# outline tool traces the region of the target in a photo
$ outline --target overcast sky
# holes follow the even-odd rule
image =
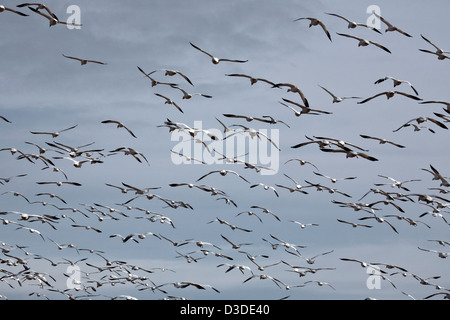
[[[409,126],[393,132],[412,119],[422,116],[440,120],[433,112],[448,115],[439,104],[421,104],[407,96],[377,97],[363,104],[356,103],[379,93],[394,90],[391,79],[375,84],[378,79],[390,76],[410,82],[424,101],[437,100],[448,101],[448,62],[418,49],[436,50],[420,34],[443,49],[450,48],[443,26],[450,8],[449,2],[389,1],[240,1],[133,1],[132,5],[123,1],[49,1],[45,4],[64,22],[75,12],[66,12],[71,4],[79,7],[81,29],[70,29],[62,24],[50,27],[48,20],[25,7],[18,9],[29,16],[25,17],[9,12],[0,12],[0,28],[3,32],[0,48],[0,114],[12,123],[0,120],[0,148],[16,148],[26,153],[39,153],[28,141],[53,150],[47,143],[57,142],[74,147],[94,143],[84,149],[101,149],[103,156],[120,147],[131,147],[144,154],[150,164],[119,152],[100,159],[104,162],[75,168],[65,155],[48,150],[44,155],[82,187],[41,185],[35,182],[65,180],[63,174],[47,169],[41,159],[31,163],[5,150],[0,153],[2,168],[0,178],[28,174],[0,184],[2,212],[13,211],[60,216],[55,230],[47,224],[22,221],[13,213],[4,213],[0,217],[39,230],[46,240],[12,224],[2,225],[1,247],[26,246],[30,256],[16,248],[8,254],[26,259],[31,270],[53,276],[58,281],[48,280],[56,289],[66,290],[67,263],[53,267],[38,255],[62,262],[88,258],[76,264],[82,272],[91,273],[96,270],[85,263],[105,267],[105,261],[96,254],[68,249],[59,250],[53,242],[104,251],[103,256],[147,269],[163,267],[176,271],[132,271],[158,284],[187,281],[214,286],[217,290],[178,289],[168,285],[160,287],[168,293],[137,290],[143,286],[127,282],[112,287],[109,282],[94,292],[101,298],[128,295],[141,299],[159,299],[171,296],[192,299],[348,299],[408,299],[403,290],[418,300],[439,291],[410,277],[390,274],[399,270],[384,269],[396,288],[383,279],[380,289],[369,290],[366,285],[369,274],[355,262],[341,261],[345,258],[398,265],[421,277],[442,276],[432,282],[449,289],[448,260],[419,248],[448,252],[449,248],[428,240],[448,240],[448,224],[440,217],[418,216],[433,209],[411,195],[412,201],[394,200],[404,213],[391,205],[375,204],[377,216],[397,214],[422,222],[415,227],[393,217],[385,218],[397,229],[373,219],[373,214],[342,207],[331,201],[356,202],[377,184],[387,183],[379,189],[410,194],[446,195],[430,189],[441,184],[428,172],[430,164],[444,176],[448,176],[447,130],[429,121],[420,125],[429,127],[416,132]],[[272,149],[272,170],[261,174],[240,164],[174,164],[172,150],[179,142],[163,124],[167,119],[194,127],[195,123],[224,135],[223,128],[216,118],[229,126],[236,124],[260,130],[275,139],[280,150]],[[141,188],[160,187],[150,191],[161,197],[190,204],[193,209],[167,207],[163,201],[141,197],[128,204],[172,218],[175,227],[143,219],[152,215],[118,205],[135,197],[134,191],[123,194],[105,183],[120,186],[124,183]],[[293,83],[301,89],[312,108],[330,113],[296,117],[293,111],[279,103],[286,99],[302,104],[299,94],[261,82],[251,85],[249,79],[226,75],[238,72],[278,83]],[[290,147],[308,141],[307,136],[334,138],[356,144],[379,161],[345,157],[344,153],[322,152],[315,143],[299,148]],[[24,280],[22,287],[14,280],[0,281],[0,295],[18,299],[36,298],[34,291],[59,299],[65,296],[38,286],[36,280]],[[221,248],[204,246],[234,259],[205,255],[192,243],[176,248],[167,241],[150,236],[136,243],[108,237],[112,235],[150,232],[178,241],[189,239],[208,242]],[[325,13],[336,13],[361,23],[373,21],[367,7],[375,4],[383,17],[413,37],[390,31],[381,22],[380,34],[366,28],[348,29],[345,21]],[[179,70],[191,80],[194,87],[180,76],[168,77],[161,70],[150,75],[159,81],[175,83],[188,92],[209,95],[210,99],[197,94],[187,101],[178,89],[164,85],[153,86],[137,67],[148,73],[160,69]],[[294,193],[275,185],[295,186],[284,173],[306,186],[306,181],[338,189],[351,197],[307,187],[308,194]],[[249,265],[254,275],[266,274],[292,286],[306,284],[287,291],[270,280],[250,279],[251,271],[226,270],[222,263]],[[217,187],[237,204],[237,208],[203,190],[168,186],[172,183],[192,183]],[[274,251],[267,241],[278,243],[273,237],[304,247],[297,250],[304,258],[331,251],[311,265],[281,245]],[[112,213],[118,220],[99,221],[86,205],[112,206],[128,216]],[[252,255],[269,255],[255,258],[259,265],[277,264],[262,271],[243,254],[232,248],[220,235],[238,243],[252,243],[241,248]],[[14,197],[10,191],[22,193],[29,199],[82,210],[88,217]],[[223,113],[257,117],[270,116],[289,125],[226,118]],[[338,36],[337,32],[368,39],[389,48],[390,54],[375,46],[358,47],[358,40]],[[298,266],[333,268],[300,277],[283,261]],[[245,63],[224,62],[214,65],[209,57],[191,46],[190,42],[218,57],[249,61]],[[92,285],[90,281],[125,275],[106,272],[81,276],[82,285]],[[330,41],[320,26],[309,27],[309,20],[293,21],[306,16],[321,19],[332,36]],[[390,187],[390,181],[379,174],[402,181],[418,179],[405,185],[410,191]],[[48,135],[35,135],[29,131],[56,131],[78,125],[55,139]],[[250,183],[232,174],[223,177],[216,173],[195,181],[212,170],[235,170]],[[138,138],[111,124],[100,123],[109,119],[122,121]],[[337,103],[319,85],[338,95],[361,97]],[[361,134],[388,139],[406,148],[361,138]],[[0,276],[21,271],[24,267],[3,265]],[[106,62],[81,65],[79,61],[66,59],[63,55]],[[218,218],[252,231],[246,232],[212,221]],[[369,203],[386,199],[382,195],[370,193],[362,201]],[[44,191],[61,196],[68,204],[36,194]],[[176,252],[204,258],[190,264]],[[181,107],[181,112],[154,93],[169,97]],[[288,161],[294,158],[311,161],[317,168]],[[415,96],[408,83],[394,89]],[[260,183],[275,187],[280,197],[260,186],[249,188]],[[255,205],[270,209],[280,220],[258,209],[250,209]],[[315,172],[335,178],[356,177],[334,183]],[[102,233],[71,226],[75,224],[97,227]],[[303,229],[289,220],[318,224]],[[371,225],[355,228],[336,219]],[[305,282],[317,280],[332,284],[333,288]],[[257,143],[266,148],[273,146],[263,137]],[[253,210],[263,220],[244,214],[237,213]],[[5,6],[13,9],[18,2],[5,1]],[[215,141],[215,147],[225,146],[225,141]],[[0,255],[1,261],[15,258]],[[192,151],[200,147],[192,141]]]

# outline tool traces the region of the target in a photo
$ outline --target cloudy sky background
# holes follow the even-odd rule
[[[76,223],[97,226],[103,233],[71,227],[72,221],[61,219],[56,230],[37,223],[28,224],[59,243],[74,243],[79,248],[91,248],[105,251],[104,256],[148,268],[165,267],[177,271],[143,274],[158,284],[175,281],[191,281],[214,286],[222,292],[164,287],[172,296],[194,299],[277,299],[287,296],[291,299],[362,299],[369,296],[381,299],[404,299],[403,290],[418,299],[437,292],[432,286],[423,286],[411,277],[391,276],[398,289],[384,281],[380,290],[367,290],[367,271],[355,263],[343,262],[340,257],[400,265],[423,278],[439,275],[438,285],[449,287],[448,262],[434,254],[418,250],[417,246],[448,252],[447,248],[426,240],[437,239],[448,240],[448,225],[440,218],[418,216],[431,208],[422,204],[397,202],[405,211],[403,215],[427,223],[431,230],[421,224],[415,227],[391,218],[399,234],[394,233],[387,225],[365,220],[374,228],[362,229],[340,224],[336,219],[355,221],[364,215],[333,204],[331,200],[355,202],[377,183],[389,183],[378,174],[402,180],[422,179],[408,185],[413,193],[437,194],[427,188],[440,186],[424,169],[431,164],[446,176],[448,157],[445,151],[448,132],[431,124],[435,134],[425,130],[414,132],[411,127],[392,132],[411,119],[443,112],[440,105],[421,105],[407,97],[396,96],[390,100],[380,97],[363,105],[350,100],[335,105],[320,84],[338,95],[367,97],[393,88],[389,80],[375,86],[374,81],[387,75],[410,81],[424,100],[448,100],[448,63],[417,49],[434,49],[421,38],[422,34],[444,49],[450,47],[443,26],[450,4],[437,0],[432,5],[416,1],[347,1],[343,4],[332,1],[249,1],[133,1],[132,5],[117,1],[46,2],[61,20],[68,19],[67,7],[75,3],[81,10],[81,30],[70,30],[62,25],[49,27],[46,19],[24,8],[28,18],[6,12],[0,13],[0,28],[3,32],[0,65],[0,113],[13,123],[0,123],[1,148],[14,147],[28,153],[38,153],[27,141],[44,146],[52,137],[32,135],[29,131],[56,131],[78,124],[76,129],[63,133],[56,141],[72,146],[96,142],[92,147],[109,151],[122,146],[130,146],[145,154],[151,166],[120,154],[104,158],[104,163],[74,168],[68,160],[55,160],[55,164],[66,172],[70,180],[82,183],[82,187],[65,186],[61,188],[37,185],[36,181],[58,181],[63,175],[42,169],[42,163],[15,159],[6,151],[1,152],[2,176],[27,175],[0,186],[1,192],[18,191],[33,200],[55,201],[33,196],[39,192],[54,192],[61,196],[73,207],[84,209],[83,205],[97,203],[126,210],[116,205],[132,198],[104,185],[125,183],[141,187],[162,187],[154,193],[170,199],[188,202],[195,210],[166,208],[159,200],[138,199],[130,204],[166,215],[174,221],[176,228],[135,218],[146,216],[138,211],[126,212],[130,217],[101,223],[93,216],[88,219],[78,214],[71,214]],[[193,126],[195,121],[202,121],[203,129],[221,129],[216,117],[228,124],[250,125],[243,120],[224,118],[223,112],[254,116],[271,115],[288,123],[290,127],[251,122],[256,129],[279,129],[280,165],[276,175],[261,175],[240,165],[174,165],[170,150],[176,145],[167,129],[159,127],[167,118]],[[252,183],[291,185],[284,172],[302,184],[306,180],[338,188],[353,198],[306,189],[310,194],[292,194],[278,187],[279,199],[269,190],[253,188],[235,176],[210,176],[199,182],[224,190],[239,206],[234,208],[197,189],[171,188],[168,183],[193,182],[204,174],[224,167],[238,172]],[[230,248],[220,233],[237,242],[250,242],[254,245],[242,248],[252,254],[268,254],[270,258],[257,260],[263,265],[284,260],[296,265],[307,265],[303,260],[285,252],[282,246],[274,251],[262,238],[269,239],[271,234],[291,243],[307,246],[299,251],[307,257],[333,250],[331,254],[319,258],[314,266],[337,269],[299,278],[284,263],[259,272],[246,256]],[[79,264],[82,271],[93,272],[84,262],[105,265],[101,257],[68,249],[58,250],[48,239],[44,242],[37,236],[8,225],[2,227],[0,242],[27,246],[29,251],[56,260],[89,258]],[[150,231],[178,241],[191,238],[216,244],[232,261],[210,255],[193,264],[177,257],[176,250],[183,253],[199,250],[192,244],[175,249],[167,241],[149,237],[138,244],[108,237],[115,233],[125,234]],[[300,102],[298,95],[260,83],[251,86],[248,80],[224,76],[231,73],[243,73],[277,82],[288,82],[298,85],[308,98],[311,107],[329,111],[331,115],[297,117],[279,102],[283,98]],[[373,162],[362,159],[346,159],[343,154],[323,153],[314,144],[294,150],[290,146],[306,141],[305,135],[339,138],[367,148],[379,161]],[[413,36],[409,38],[397,33],[378,34],[365,28],[349,30],[345,21],[325,14],[332,11],[364,24],[368,18],[367,7],[374,4],[379,6],[382,16]],[[250,275],[215,267],[224,262],[249,265],[256,274],[265,273],[294,286],[309,280],[320,280],[332,284],[336,289],[311,285],[286,291],[270,281],[256,279],[243,283]],[[139,71],[137,66],[148,72],[163,68],[180,70],[194,82],[194,88],[179,77],[166,77],[160,72],[153,74],[157,80],[175,82],[188,91],[212,95],[212,99],[195,96],[188,102],[177,89],[152,85]],[[5,194],[1,196],[2,211],[61,214],[58,210]],[[164,294],[138,290],[135,284],[102,287],[97,293],[112,296],[123,294],[145,299],[160,299]],[[12,288],[0,282],[0,293],[10,298],[27,299],[30,292],[40,290],[30,280],[21,287],[11,280]],[[52,274],[58,279],[57,288],[65,289],[65,264],[54,268],[42,260],[28,258],[33,269]],[[313,174],[313,168],[285,162],[293,157],[313,162],[323,174],[335,177],[357,176],[355,180],[332,183]],[[353,34],[379,42],[392,50],[390,54],[372,46],[358,49],[356,40],[339,37],[336,32]],[[261,213],[263,224],[254,217],[236,214],[250,209],[251,204],[267,207],[280,217],[281,222]],[[208,57],[190,46],[189,41],[220,57],[249,60],[246,64],[228,63],[212,64]],[[301,17],[317,17],[325,23],[333,38],[331,43],[319,27],[308,28],[308,21],[292,21]],[[360,134],[384,137],[406,146],[404,150],[360,138]],[[124,131],[100,122],[107,119],[121,120],[139,137],[134,139]],[[211,221],[217,217],[254,231],[246,234]],[[108,65],[89,64],[85,66],[65,58],[61,54],[103,61]],[[183,108],[182,114],[153,93],[167,94]],[[303,230],[288,220],[320,224]],[[380,214],[398,214],[394,208],[381,206]],[[381,196],[367,195],[365,202],[381,200]],[[50,297],[63,298],[56,293],[41,290]],[[398,90],[413,93],[409,86],[399,86]],[[22,268],[1,266],[16,273]],[[4,6],[13,7],[19,2],[7,1]],[[25,257],[18,249],[10,254]]]

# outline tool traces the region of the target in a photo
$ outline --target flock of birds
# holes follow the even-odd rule
[[[281,190],[287,190],[290,195],[324,192],[338,196],[331,204],[362,215],[333,219],[339,223],[356,228],[379,229],[385,232],[384,226],[398,235],[398,222],[431,230],[435,226],[447,228],[450,202],[445,196],[450,190],[450,178],[432,164],[420,170],[427,172],[432,183],[429,194],[410,191],[421,179],[401,180],[385,175],[357,201],[351,200],[353,196],[335,187],[345,180],[356,180],[355,176],[336,178],[321,172],[316,164],[300,158],[285,159],[282,164],[294,163],[312,168],[310,172],[324,183],[306,180],[302,184],[289,174],[277,175],[284,180],[273,186],[254,182],[241,172],[225,169],[207,170],[192,182],[176,182],[168,184],[169,190],[180,188],[199,190],[236,211],[235,217],[214,216],[191,230],[192,238],[177,238],[179,216],[173,210],[180,209],[195,212],[196,204],[161,195],[165,189],[161,186],[141,187],[127,181],[117,184],[105,181],[105,188],[111,191],[111,200],[126,195],[125,200],[107,204],[98,202],[74,204],[65,199],[64,192],[74,195],[83,184],[76,181],[76,171],[89,165],[107,165],[109,159],[125,155],[124,166],[139,164],[151,169],[151,160],[145,153],[128,146],[121,146],[111,150],[93,147],[93,143],[71,146],[57,140],[70,131],[74,132],[78,124],[55,131],[30,131],[31,137],[52,139],[39,142],[25,141],[29,149],[1,145],[0,154],[11,153],[10,161],[23,161],[39,172],[48,172],[48,181],[34,181],[43,189],[34,195],[10,190],[8,186],[12,180],[22,181],[32,174],[26,173],[0,178],[1,197],[15,197],[26,212],[11,210],[0,211],[2,230],[15,232],[10,240],[0,238],[0,297],[8,300],[8,293],[17,289],[31,297],[53,299],[63,297],[70,299],[136,299],[130,291],[151,291],[150,299],[190,299],[179,289],[211,290],[211,299],[219,299],[223,289],[215,284],[176,278],[179,259],[198,266],[205,260],[217,261],[214,272],[220,271],[228,275],[236,272],[237,286],[244,286],[256,279],[269,280],[275,290],[298,290],[315,285],[339,292],[339,287],[333,283],[320,280],[322,274],[336,270],[334,266],[316,266],[321,256],[332,257],[344,263],[354,263],[377,270],[381,279],[403,294],[413,299],[450,298],[450,288],[439,284],[447,275],[426,275],[412,271],[413,266],[398,266],[388,262],[364,261],[356,257],[338,257],[334,249],[305,256],[307,246],[293,243],[278,234],[270,233],[259,240],[251,236],[259,226],[285,222],[300,229],[320,228],[319,223],[304,223],[294,219],[286,219],[281,212],[256,204],[245,210],[225,191],[205,183],[214,176],[233,179],[251,188],[261,188],[263,197],[271,198],[264,191],[270,191],[276,199],[284,196]],[[64,230],[63,235],[68,237],[76,229],[97,235],[97,239],[109,238],[117,246],[132,246],[128,250],[137,252],[144,241],[173,253],[174,265],[152,265],[151,258],[144,266],[109,257],[103,248],[85,248],[66,240],[56,241],[51,233]],[[412,126],[416,132],[424,128],[433,133],[448,129],[446,122],[450,122],[450,101],[423,101],[415,87],[408,81],[387,76],[376,80],[375,85],[391,80],[394,87],[407,86],[413,92],[385,91],[370,97],[341,97],[320,86],[332,99],[332,103],[340,103],[348,99],[358,100],[359,105],[383,96],[389,99],[399,94],[419,104],[443,104],[445,113],[435,112],[433,117],[412,118],[393,132]],[[297,85],[269,80],[242,73],[228,73],[227,77],[248,79],[251,85],[264,82],[271,89],[283,89],[298,96],[298,100],[283,98],[280,104],[294,112],[295,117],[312,115],[327,116],[333,112],[311,108],[309,98]],[[208,149],[208,142],[220,139],[207,130],[195,128],[167,119],[157,127],[185,133],[187,138],[202,143],[206,150],[235,167],[253,170],[258,173],[269,168],[243,160],[241,156],[233,157]],[[360,158],[371,161],[378,161],[365,147],[333,137],[305,136],[306,140],[293,144],[292,150],[315,144],[323,153],[341,153],[347,158]],[[271,125],[281,125],[291,131],[291,125],[270,115],[256,117],[239,114],[224,113],[222,119],[216,118],[227,138],[237,134],[245,134],[265,140],[279,149],[278,145],[262,132],[241,124],[226,125],[227,119]],[[150,81],[151,87],[165,87],[182,94],[181,100],[197,97],[212,99],[212,95],[189,92],[176,83],[157,80],[155,76],[177,77],[191,87],[195,87],[190,75],[177,70],[159,69],[149,71],[137,66],[141,81]],[[0,12],[6,11],[22,16],[28,16],[19,9],[27,9],[49,20],[51,26],[64,23],[45,5],[37,3],[23,3],[16,9],[0,6]],[[445,260],[448,256],[450,243],[444,239],[429,238],[429,247],[417,246],[418,252],[424,251]],[[401,288],[396,282],[398,277],[407,278],[432,290],[426,297],[415,297]],[[106,233],[103,227],[107,222],[148,227],[153,231],[141,232]],[[219,58],[191,42],[189,47],[199,53],[198,59],[208,56],[213,64],[226,63],[246,64],[248,60]],[[116,127],[134,139],[139,139],[130,127],[115,119],[105,119],[100,123]],[[217,224],[218,241],[200,241],[202,230],[211,224]],[[72,279],[65,269],[70,266],[80,266],[81,275],[72,288],[66,287],[66,280]],[[448,53],[421,35],[435,50],[419,49],[442,60],[449,59]],[[373,45],[390,54],[389,49],[379,43],[343,33],[337,35],[358,40],[358,46]],[[380,30],[333,13],[326,14],[347,21],[349,29],[364,27],[382,35]],[[384,138],[360,134],[361,138],[402,149],[406,146]],[[167,94],[156,92],[155,96],[181,113],[186,111]],[[303,17],[294,21],[310,20],[309,27],[320,26],[331,42],[332,37],[325,24],[317,18]],[[379,16],[387,28],[384,32],[397,32],[407,37],[412,36]],[[33,244],[40,243],[41,250],[31,251],[22,242],[26,239],[24,232],[29,232]],[[104,62],[75,57],[63,54],[64,58],[79,61],[83,66],[90,63],[108,65]],[[415,218],[404,206],[425,207],[429,210]],[[57,259],[45,255],[48,244],[58,251]],[[111,296],[103,292],[104,287],[113,292],[125,287],[125,293]],[[5,130],[15,120],[0,114]],[[188,155],[176,153],[191,162],[205,163]],[[63,163],[69,163],[76,167],[66,174]],[[363,198],[372,195],[379,198],[371,202],[362,202]],[[66,258],[65,252],[78,256],[76,260]],[[176,281],[158,281],[163,275]],[[249,242],[236,241],[239,233]],[[385,208],[393,209],[395,213],[385,214]],[[274,254],[268,255],[261,248],[270,249]],[[201,140],[198,136],[207,136],[210,140]],[[435,217],[430,224],[425,218]],[[256,220],[244,220],[244,215]]]

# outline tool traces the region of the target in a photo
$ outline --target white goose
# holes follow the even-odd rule
[[[203,53],[207,55],[211,58],[212,63],[216,65],[220,63],[219,62],[223,61],[226,62],[231,62],[244,63],[248,61],[249,60],[241,60],[222,58],[218,58],[214,56],[208,52],[202,49],[190,42],[191,46]]]
[[[379,19],[385,24],[386,24],[387,28],[385,31],[386,32],[392,32],[396,31],[408,37],[412,37],[412,36],[395,26],[393,25],[388,21],[374,12],[374,15]]]
[[[349,29],[353,29],[359,26],[365,27],[370,29],[380,34],[382,33],[377,29],[366,24],[360,23],[355,22],[348,19],[340,15],[333,13],[326,13],[326,14],[340,18],[344,20],[348,23],[348,27]]]
[[[316,26],[320,25],[323,30],[331,42],[332,40],[331,36],[330,34],[323,22],[315,18],[309,17],[305,17],[303,18],[299,18],[294,20],[294,22],[297,21],[301,20],[305,20],[306,19],[310,21],[309,27]]]
[[[352,97],[354,96],[346,97],[339,97],[334,94],[325,88],[319,85],[319,87],[320,87],[329,94],[333,97],[333,103],[339,103],[346,99],[359,99],[362,97]]]
[[[346,37],[355,39],[359,41],[358,46],[359,47],[364,46],[362,47],[368,46],[371,44],[376,46],[380,48],[389,53],[391,53],[391,51],[387,48],[378,43],[368,40],[354,36],[346,34],[341,33],[337,33],[338,35]]]

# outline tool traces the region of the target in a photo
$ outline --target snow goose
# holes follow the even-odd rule
[[[358,47],[363,46],[363,47],[367,46],[371,44],[376,46],[380,48],[389,53],[391,53],[391,51],[387,48],[378,43],[368,40],[347,34],[337,33],[338,35],[346,37],[355,39],[359,41],[358,46]]]
[[[310,22],[309,27],[316,26],[320,25],[323,30],[327,36],[330,41],[332,41],[331,35],[330,34],[323,22],[316,18],[310,17],[303,17],[301,18],[295,19],[294,22],[296,21],[303,20],[309,20]]]
[[[250,80],[250,84],[253,85],[259,81],[264,82],[269,84],[273,87],[276,87],[276,84],[273,82],[263,78],[258,78],[245,74],[240,74],[235,73],[231,74],[226,74],[226,76],[236,77],[240,77],[247,78]]]
[[[341,15],[333,13],[326,13],[326,14],[340,18],[344,20],[348,23],[348,29],[353,29],[359,26],[368,28],[380,34],[382,33],[377,29],[366,24],[354,22]]]
[[[389,99],[393,97],[397,94],[398,95],[402,95],[408,98],[415,100],[422,100],[422,99],[416,96],[399,91],[386,91],[377,94],[373,96],[357,102],[358,104],[362,104],[367,102],[377,97],[385,95],[387,99]]]
[[[401,126],[397,129],[393,130],[393,132],[396,132],[402,128],[405,127],[412,125],[415,127],[415,131],[421,130],[419,129],[423,127],[419,127],[415,124],[412,122],[416,122],[417,124],[421,124],[429,121],[444,129],[448,129],[448,128],[445,124],[441,122],[436,119],[429,117],[419,117],[412,119],[407,122]],[[435,133],[433,129],[427,128],[433,133]]]
[[[158,69],[153,71],[149,73],[148,74],[148,75],[152,74],[158,71],[164,71],[165,76],[173,76],[178,75],[184,78],[187,82],[193,86],[194,86],[192,82],[186,75],[181,72],[177,70],[165,69]]]
[[[201,96],[207,98],[212,98],[212,96],[210,95],[205,94],[201,93],[189,93],[185,90],[177,86],[173,86],[173,88],[175,88],[179,90],[183,93],[183,95],[182,99],[190,99],[195,95]]]
[[[450,51],[445,51],[440,48],[428,39],[421,34],[421,37],[427,42],[435,48],[436,50],[437,51],[433,52],[429,50],[423,49],[419,49],[420,51],[437,55],[438,59],[440,60],[449,59],[450,57],[446,55],[444,55],[450,53]]]
[[[408,84],[417,96],[420,94],[418,92],[414,87],[409,81],[397,79],[393,77],[389,76],[386,76],[386,77],[378,79],[374,84],[378,84],[384,81],[389,79],[393,81],[393,86],[396,87],[402,84]]]
[[[341,102],[346,99],[361,99],[361,97],[339,97],[334,94],[327,89],[319,85],[322,89],[332,96],[333,100],[332,102],[334,103],[338,103]]]
[[[213,64],[217,64],[222,61],[227,62],[231,62],[244,63],[248,61],[249,60],[241,60],[222,58],[218,58],[214,56],[208,52],[202,49],[190,42],[191,46],[210,57]]]
[[[225,170],[215,170],[208,173],[202,176],[198,179],[196,180],[197,182],[201,180],[207,176],[211,174],[218,173],[222,176],[226,176],[229,173],[233,174],[239,177],[245,181],[245,182],[250,183],[249,181],[240,175],[235,171],[231,170],[227,170],[223,169]]]
[[[360,227],[372,228],[372,226],[363,224],[355,223],[347,221],[341,219],[337,219],[337,221],[342,223],[351,225],[353,228]]]
[[[136,138],[135,134],[127,127],[122,123],[116,120],[105,120],[100,123],[107,124],[112,123],[117,125],[117,128],[123,128],[129,132],[134,138]]]
[[[391,144],[399,148],[405,148],[405,146],[401,145],[386,139],[382,138],[375,137],[367,135],[360,134],[361,137],[365,139],[370,139],[379,141],[379,144],[387,144],[385,143]]]
[[[95,63],[97,64],[106,65],[106,63],[100,61],[87,59],[77,58],[79,57],[68,56],[64,54],[62,54],[64,57],[70,59],[80,61],[81,65],[86,65],[88,63]]]
[[[160,97],[166,100],[165,103],[166,104],[170,104],[176,107],[180,112],[184,113],[184,112],[178,105],[178,104],[171,99],[159,93],[155,93],[155,95]]]
[[[405,32],[397,27],[393,25],[388,21],[384,18],[380,16],[374,12],[373,14],[385,24],[386,24],[387,28],[385,31],[386,32],[392,32],[396,31],[408,37],[412,37],[411,35]]]
[[[54,138],[58,137],[61,133],[75,128],[79,125],[76,125],[59,131],[53,132],[44,132],[30,131],[31,134],[45,134],[50,135]]]

